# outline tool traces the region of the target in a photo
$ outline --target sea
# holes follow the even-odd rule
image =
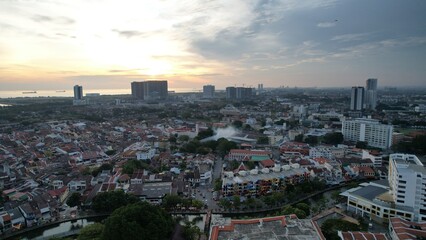
[[[73,89],[69,90],[22,90],[4,91],[0,90],[0,98],[14,98],[23,97],[21,98],[30,97],[73,97]],[[131,89],[83,89],[83,94],[97,93],[101,95],[127,95],[131,94]],[[169,91],[177,93],[192,93],[201,92],[201,90],[192,88],[178,88],[170,89],[169,87]]]

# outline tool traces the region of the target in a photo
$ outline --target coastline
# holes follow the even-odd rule
[[[36,90],[32,91],[24,90],[9,90],[11,91],[0,90],[0,99],[21,98],[47,97],[74,97],[72,88],[66,90]],[[103,95],[131,95],[131,89],[83,89],[84,95],[92,93],[98,93],[102,96]],[[194,93],[201,92],[201,89],[185,88],[169,88],[169,91],[177,93]]]

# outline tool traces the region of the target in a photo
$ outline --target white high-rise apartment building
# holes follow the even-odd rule
[[[362,118],[358,118],[353,120],[346,120],[342,122],[342,133],[345,140],[354,142],[361,141],[367,142],[368,146],[376,147],[384,149],[391,147],[392,143],[393,126],[391,125],[381,124],[378,120],[372,119]]]
[[[413,219],[416,221],[426,221],[426,169],[421,162],[415,155],[403,154],[391,154],[389,158],[389,176],[388,176],[391,193],[394,201],[396,205],[405,207],[413,212]]]

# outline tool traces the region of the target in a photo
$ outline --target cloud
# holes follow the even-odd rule
[[[367,33],[360,33],[356,34],[350,34],[338,35],[331,38],[332,41],[346,42],[362,40],[363,39],[369,34]]]
[[[142,68],[138,69],[115,69],[109,70],[109,72],[114,73],[134,73],[135,71],[139,71],[146,70],[146,68]]]
[[[328,28],[335,27],[337,24],[337,20],[336,20],[332,22],[321,22],[317,24],[317,27],[324,28]]]
[[[116,32],[117,33],[121,36],[127,38],[138,37],[142,37],[147,35],[149,33],[139,31],[131,30],[123,30],[113,29],[112,31]]]
[[[32,20],[36,22],[42,23],[49,22],[57,24],[61,24],[66,25],[74,24],[76,22],[72,19],[67,17],[51,17],[49,16],[36,14],[31,17]]]

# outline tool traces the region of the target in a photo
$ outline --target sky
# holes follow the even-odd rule
[[[0,0],[0,90],[30,90],[49,89],[54,90],[71,89],[76,83],[88,89],[118,89],[130,88],[130,82],[154,79],[166,79],[170,88],[201,89],[203,85],[212,84],[219,90],[229,86],[257,87],[260,82],[266,87],[337,87],[364,86],[367,78],[378,78],[378,86],[426,86],[426,1],[422,0],[303,0],[137,0],[133,1],[127,0]]]

